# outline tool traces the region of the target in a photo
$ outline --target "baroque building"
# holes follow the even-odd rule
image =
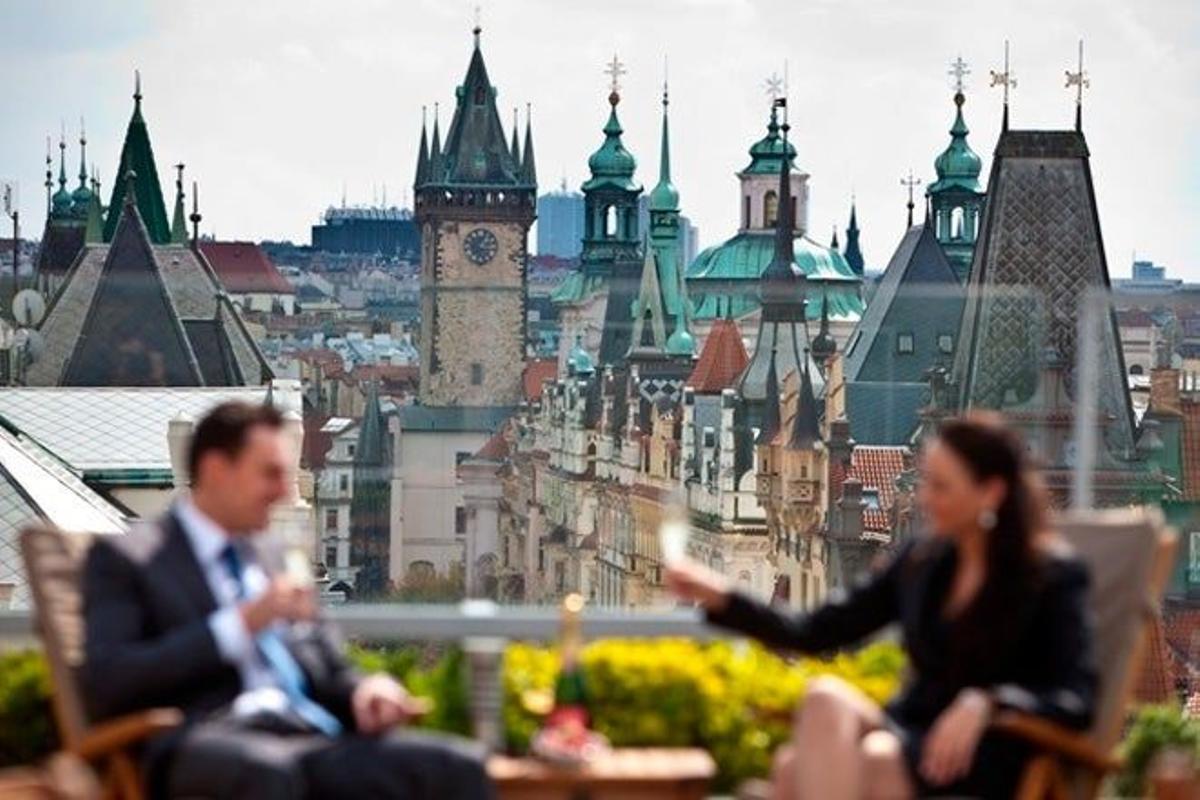
[[[967,142],[968,129],[962,116],[965,97],[961,79],[966,65],[958,58],[951,71],[959,77],[954,98],[956,108],[955,119],[950,130],[951,142],[934,162],[937,179],[927,187],[927,197],[931,207],[931,225],[961,283],[966,283],[978,234],[985,195],[979,181],[982,165],[980,157],[972,150]]]

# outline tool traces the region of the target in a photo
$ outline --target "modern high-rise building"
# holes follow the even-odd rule
[[[584,230],[584,199],[582,194],[568,190],[565,178],[559,190],[541,195],[537,201],[537,254],[542,256],[549,255],[565,259],[577,259],[581,253]]]

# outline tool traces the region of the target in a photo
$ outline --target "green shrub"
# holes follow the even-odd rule
[[[31,763],[42,759],[58,747],[58,739],[51,706],[51,689],[47,666],[41,654],[33,650],[0,652],[0,767]]]
[[[1118,776],[1114,787],[1118,795],[1124,797],[1144,796],[1147,773],[1156,755],[1167,749],[1180,749],[1192,753],[1200,760],[1200,721],[1186,718],[1178,707],[1161,705],[1150,705],[1139,709],[1122,745],[1122,752],[1125,762],[1124,768]]]

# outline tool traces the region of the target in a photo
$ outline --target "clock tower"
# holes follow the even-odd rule
[[[414,186],[415,218],[422,236],[421,275],[420,404],[431,407],[516,407],[522,398],[522,374],[526,343],[527,236],[536,211],[536,176],[529,118],[521,151],[515,121],[509,146],[496,107],[497,90],[490,82],[480,48],[480,28],[474,28],[474,49],[463,84],[457,87],[455,111],[443,145],[436,115],[430,145],[423,129]]]

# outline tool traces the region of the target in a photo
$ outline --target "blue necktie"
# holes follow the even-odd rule
[[[308,696],[306,689],[306,681],[303,671],[277,632],[269,628],[260,631],[255,640],[258,650],[264,661],[273,671],[281,689],[287,697],[291,707],[306,722],[322,733],[332,737],[339,735],[342,731],[342,725],[334,716]],[[236,583],[238,600],[246,598],[246,587],[244,581],[244,569],[241,556],[231,542],[220,552],[220,559]]]

